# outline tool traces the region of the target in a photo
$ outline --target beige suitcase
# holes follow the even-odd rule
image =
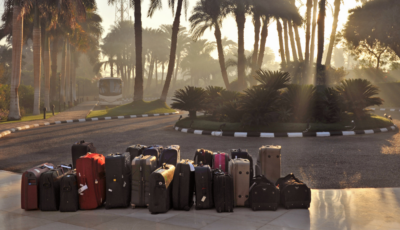
[[[256,175],[263,175],[269,180],[274,183],[280,178],[281,178],[281,146],[267,145],[260,148],[259,147],[259,152],[257,160],[256,173]]]
[[[250,170],[250,161],[246,159],[236,158],[237,159],[232,159],[229,164],[229,174],[231,174],[233,178],[234,184],[234,205],[237,206],[245,206],[245,201],[248,199],[249,195],[249,190],[250,176],[249,178]]]

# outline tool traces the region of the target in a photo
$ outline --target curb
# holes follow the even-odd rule
[[[395,111],[399,111],[400,113],[400,109],[388,108],[369,108],[370,110],[377,111],[387,111],[385,110],[393,112]]]
[[[265,138],[288,137],[292,137],[290,138],[299,137],[319,137],[342,136],[348,136],[368,134],[384,133],[385,132],[399,131],[399,129],[395,124],[393,126],[368,130],[343,131],[318,132],[291,132],[277,133],[255,132],[243,132],[221,131],[213,131],[197,130],[186,128],[181,128],[174,125],[174,130],[185,133],[190,133],[200,135],[222,136],[239,137],[260,137]]]
[[[106,120],[119,119],[139,118],[142,117],[152,117],[161,116],[174,115],[179,114],[179,112],[175,112],[173,113],[152,114],[132,115],[119,116],[111,117],[91,118],[87,118],[70,120],[61,121],[49,122],[40,123],[40,124],[27,125],[19,127],[4,131],[0,133],[0,138],[4,137],[10,134],[15,132],[24,130],[38,127],[42,126],[46,126],[62,124],[67,123],[78,123],[94,121]]]

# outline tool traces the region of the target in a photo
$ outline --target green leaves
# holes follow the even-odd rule
[[[206,97],[206,92],[203,88],[199,87],[190,86],[186,86],[184,89],[180,89],[175,91],[173,101],[174,101],[171,105],[172,108],[187,111],[198,111],[204,108],[204,104]]]

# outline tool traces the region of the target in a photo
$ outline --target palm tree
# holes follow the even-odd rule
[[[317,8],[318,2],[318,0],[314,0],[313,7],[314,7],[313,12],[312,32],[311,38],[310,55],[310,62],[308,63],[312,64],[314,62],[315,46],[315,38],[317,22],[317,12],[318,6]]]
[[[171,42],[170,57],[168,65],[168,69],[166,79],[160,99],[161,100],[165,102],[167,98],[168,92],[170,85],[173,73],[174,65],[175,65],[176,53],[178,38],[179,29],[180,23],[180,18],[183,5],[185,5],[185,9],[186,9],[187,1],[185,0],[178,0],[177,5],[177,7],[173,24]],[[155,10],[162,7],[161,0],[151,0],[151,3],[148,14],[150,17],[154,14]],[[169,0],[169,5],[172,9],[172,11],[175,7],[175,0]]]
[[[40,89],[41,67],[41,32],[39,20],[38,4],[36,2],[35,7],[34,25],[33,32],[33,51],[34,57],[33,61],[34,75],[34,98],[33,115],[37,115],[40,114]]]
[[[283,27],[284,35],[285,51],[286,58],[288,65],[290,62],[290,55],[289,46],[288,29],[288,24],[287,20],[283,20],[284,25]]]
[[[298,58],[296,50],[297,50],[295,43],[295,40],[293,32],[293,25],[291,20],[287,20],[288,22],[289,35],[291,47],[292,54],[294,62],[298,62]]]
[[[310,57],[310,47],[311,29],[311,16],[312,4],[313,4],[312,0],[307,0],[307,4],[306,19],[306,44],[305,57],[306,65],[307,67]]]
[[[320,84],[325,85],[325,77],[319,75],[324,71],[324,67],[322,66],[322,62],[324,47],[324,42],[325,26],[326,6],[326,0],[321,0],[320,3],[319,7],[318,28],[318,46],[317,61],[316,66],[317,64],[317,75],[316,79],[320,79],[319,85]]]
[[[334,20],[332,28],[331,36],[330,37],[330,41],[327,54],[326,63],[327,68],[329,68],[331,64],[332,55],[333,51],[334,43],[335,43],[336,33],[338,25],[338,19],[340,10],[341,0],[335,0],[335,4],[334,2],[335,7],[334,16]]]
[[[285,49],[283,41],[282,26],[282,25],[279,18],[276,18],[277,28],[279,41],[279,45],[280,49],[279,48],[281,59],[281,63],[282,67],[286,67],[287,65],[285,57]],[[289,59],[288,61],[290,61]]]
[[[229,83],[228,76],[225,65],[225,57],[223,48],[221,32],[220,27],[222,26],[222,22],[225,16],[221,10],[223,0],[200,0],[195,7],[193,11],[192,15],[189,19],[191,25],[191,29],[192,37],[196,40],[204,34],[205,30],[214,28],[214,35],[216,39],[218,53],[219,63],[223,80],[226,88],[229,90]]]

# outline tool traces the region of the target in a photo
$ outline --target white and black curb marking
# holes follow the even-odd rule
[[[390,108],[369,108],[370,110],[377,111],[385,111],[394,112],[398,112],[396,111],[400,112],[400,109]]]
[[[79,123],[86,122],[103,120],[122,119],[134,118],[147,117],[163,116],[180,114],[178,113],[180,112],[176,112],[172,113],[152,114],[133,115],[119,116],[110,117],[90,118],[78,119],[61,121],[47,122],[42,123],[38,124],[28,125],[23,126],[4,131],[0,133],[0,138],[4,137],[12,133],[19,131],[33,128],[42,126],[46,126],[62,124],[67,123]]]
[[[318,132],[290,132],[278,133],[256,132],[243,132],[221,131],[212,131],[198,130],[187,128],[182,128],[175,126],[174,129],[181,132],[186,133],[190,133],[200,135],[222,136],[239,137],[258,137],[267,138],[286,137],[290,137],[294,138],[299,137],[319,137],[342,136],[349,136],[367,134],[371,134],[389,132],[393,131],[398,132],[399,128],[395,125],[389,127],[383,128],[379,128],[368,130],[343,131]]]

